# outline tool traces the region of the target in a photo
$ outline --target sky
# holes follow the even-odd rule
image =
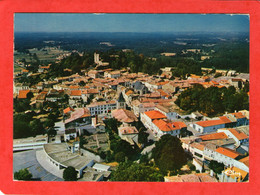
[[[50,13],[16,13],[14,20],[14,28],[15,32],[249,32],[249,15],[217,14],[94,14]]]

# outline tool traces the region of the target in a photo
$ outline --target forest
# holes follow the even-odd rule
[[[197,84],[192,88],[187,89],[180,94],[178,98],[175,102],[181,109],[192,112],[194,111],[198,111],[210,116],[220,115],[226,112],[232,112],[245,109],[249,110],[249,97],[247,93],[249,88],[245,86],[245,87],[238,92],[233,86],[227,87],[229,88],[223,87],[224,88],[213,87],[205,88],[201,85]]]
[[[115,51],[119,52],[123,49],[129,49],[138,55],[128,54],[120,54],[120,59],[115,59],[112,65],[114,67],[132,67],[132,72],[141,71],[151,74],[157,72],[159,68],[167,66],[178,67],[176,62],[187,60],[193,61],[191,65],[196,64],[196,70],[200,67],[214,67],[217,69],[233,69],[239,72],[249,72],[249,37],[248,33],[231,33],[227,34],[219,33],[148,33],[107,33],[102,33],[15,33],[15,49],[16,51],[28,54],[28,49],[36,48],[39,49],[46,47],[58,47],[64,50],[71,52],[75,50],[81,52],[92,54],[96,51],[104,54],[103,57],[104,61],[114,59],[109,59],[107,54],[115,53]],[[87,58],[72,60],[75,72],[81,67],[76,67],[75,63],[83,67],[92,65],[92,55],[86,62]],[[176,56],[170,57],[164,57],[159,54],[165,52],[171,52],[176,53]],[[189,49],[195,49],[201,52],[183,52]],[[202,61],[200,56],[209,56],[210,58]],[[100,44],[104,42],[112,43],[110,45]],[[184,63],[188,66],[191,64]],[[151,60],[154,58],[158,60]]]

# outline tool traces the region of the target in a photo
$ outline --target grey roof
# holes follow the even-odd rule
[[[133,85],[134,89],[136,90],[140,90],[144,89],[145,85],[143,85],[140,81],[136,81]]]
[[[117,101],[120,102],[125,102],[125,100],[122,94],[122,92],[121,92]]]
[[[245,125],[247,126],[241,126],[234,128],[237,130],[244,133],[248,136],[249,136],[249,125]]]
[[[92,168],[102,171],[106,171],[110,169],[110,166],[105,165],[97,163],[95,163]]]
[[[209,143],[219,146],[223,146],[224,147],[226,145],[231,145],[236,143],[234,139],[233,138],[230,138],[226,139],[216,140],[206,141],[202,143]]]

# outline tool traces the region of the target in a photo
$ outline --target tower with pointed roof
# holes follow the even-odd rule
[[[125,109],[126,109],[126,103],[124,98],[122,92],[121,92],[118,99],[117,100],[117,109],[122,109],[120,108]]]

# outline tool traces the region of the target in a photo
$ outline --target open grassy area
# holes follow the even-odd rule
[[[29,54],[21,53],[16,53],[14,56],[14,60],[20,60],[24,58],[27,61],[25,62],[29,62],[29,63],[33,61],[33,54],[35,53],[40,61],[55,61],[56,59],[59,55],[68,53],[70,52],[66,51],[56,48],[44,48],[40,50],[38,50],[34,48],[35,49],[29,49],[30,54],[31,52],[31,57]]]

